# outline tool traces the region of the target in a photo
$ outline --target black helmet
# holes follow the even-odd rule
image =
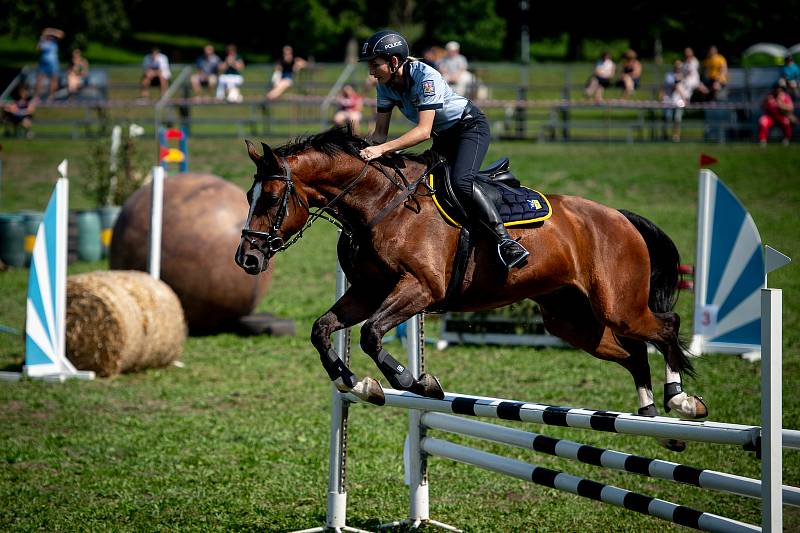
[[[407,58],[409,54],[409,48],[406,39],[398,32],[391,30],[381,30],[372,35],[368,40],[363,43],[359,52],[359,61],[368,61],[379,56],[387,56],[385,57],[398,56],[401,62]]]

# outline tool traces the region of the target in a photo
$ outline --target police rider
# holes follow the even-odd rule
[[[409,48],[404,36],[392,30],[384,30],[373,34],[361,47],[358,61],[367,61],[370,75],[377,80],[377,111],[375,128],[370,137],[374,145],[361,150],[361,156],[366,160],[376,159],[387,153],[412,147],[433,137],[433,150],[445,157],[451,168],[452,181],[460,200],[494,236],[497,242],[500,259],[507,268],[522,267],[526,262],[529,252],[509,235],[492,201],[486,185],[475,179],[488,149],[490,134],[489,124],[481,110],[465,98],[453,92],[437,70],[409,56]],[[392,111],[396,105],[403,115],[416,125],[397,139],[386,142]]]

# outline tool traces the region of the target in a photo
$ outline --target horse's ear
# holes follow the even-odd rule
[[[255,145],[248,140],[245,140],[246,146],[250,157],[253,162],[258,166],[263,162],[263,157],[257,151]]]
[[[263,150],[263,155],[262,162],[266,167],[276,171],[281,169],[282,165],[272,150],[269,146],[262,142],[261,143]]]

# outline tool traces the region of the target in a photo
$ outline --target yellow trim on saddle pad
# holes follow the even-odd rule
[[[505,222],[504,226],[508,227],[511,226],[522,225],[545,221],[551,217],[553,211],[550,203],[546,196],[539,192],[529,188],[523,187],[539,194],[546,204],[548,209],[547,215],[533,219],[518,221]],[[436,197],[436,193],[432,193],[432,198],[436,206],[442,215],[448,222],[457,227],[461,227],[461,225],[452,218],[443,208]],[[429,184],[431,189],[434,190],[434,178],[433,174],[429,174]]]

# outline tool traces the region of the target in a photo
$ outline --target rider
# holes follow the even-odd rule
[[[363,149],[360,154],[366,161],[378,158],[385,153],[412,147],[433,137],[433,150],[444,156],[450,165],[453,184],[462,203],[466,204],[497,240],[499,257],[508,269],[524,266],[529,252],[509,235],[491,199],[491,194],[480,181],[475,179],[487,151],[490,140],[489,124],[481,110],[465,98],[453,92],[437,70],[409,55],[409,48],[404,36],[392,30],[381,30],[361,45],[359,61],[369,61],[369,74],[378,80],[376,125],[370,139],[378,144]],[[395,140],[386,142],[392,110],[395,105],[416,126]]]

